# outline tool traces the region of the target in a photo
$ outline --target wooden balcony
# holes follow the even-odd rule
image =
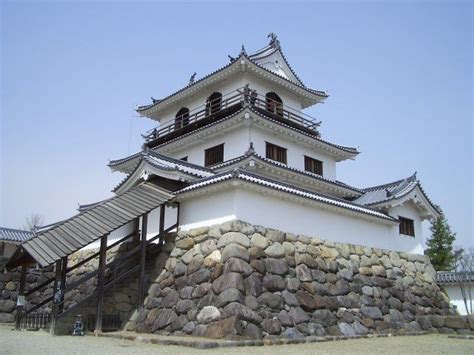
[[[175,120],[146,132],[143,136],[148,147],[152,148],[182,135],[193,131],[210,123],[218,121],[238,111],[245,106],[251,107],[259,113],[271,119],[301,130],[316,137],[320,136],[317,128],[320,124],[314,118],[287,106],[282,103],[251,92],[246,88],[241,88],[197,108],[191,111],[176,117]]]

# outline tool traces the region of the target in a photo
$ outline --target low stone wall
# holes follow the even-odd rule
[[[167,243],[171,252],[164,269],[151,286],[142,311],[133,315],[125,329],[140,332],[180,335],[190,334],[214,338],[244,337],[257,338],[279,336],[294,338],[315,335],[338,335],[353,336],[377,332],[439,330],[444,331],[473,329],[472,319],[457,317],[444,317],[454,315],[445,296],[435,282],[435,272],[427,257],[353,245],[328,242],[314,237],[298,236],[233,220],[221,225],[179,232],[174,245]]]
[[[112,291],[106,293],[104,299],[104,314],[118,314],[125,321],[129,318],[130,312],[136,308],[137,300],[137,291],[138,285],[136,281],[132,279],[117,284]],[[19,293],[20,275],[20,267],[9,272],[0,273],[0,323],[14,322],[16,314],[16,301]],[[64,299],[64,308],[67,309],[79,303],[96,290],[97,278],[93,277],[78,287],[66,293]],[[26,280],[25,290],[28,291],[43,283],[55,275],[53,266],[43,269],[28,269]],[[77,268],[67,275],[67,284],[73,283],[88,273],[98,269],[98,259],[94,259]],[[52,295],[53,291],[52,281],[48,286],[31,294],[27,299],[26,309],[30,309]],[[118,256],[137,245],[130,243],[124,243],[112,249],[107,253],[107,262],[111,262]],[[96,250],[87,250],[74,253],[68,259],[68,266],[77,264],[98,251]],[[82,306],[79,313],[85,315],[95,313],[95,299]],[[37,310],[37,312],[50,312],[51,302]],[[71,315],[74,319],[78,312]],[[73,324],[73,319],[69,323]]]

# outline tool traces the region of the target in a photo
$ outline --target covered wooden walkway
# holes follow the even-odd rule
[[[17,309],[17,328],[19,328],[22,318],[51,302],[51,317],[50,330],[54,332],[58,317],[70,310],[64,310],[64,296],[66,292],[73,290],[92,278],[97,277],[97,290],[82,301],[97,296],[95,331],[101,332],[104,292],[118,281],[134,272],[139,271],[139,280],[137,309],[142,309],[145,292],[145,266],[147,245],[154,243],[158,248],[164,243],[164,235],[178,227],[179,207],[171,202],[173,194],[151,182],[145,182],[119,195],[92,205],[71,218],[61,222],[38,234],[33,238],[23,243],[6,266],[10,268],[21,266],[21,274],[19,296],[19,304],[27,302],[28,296],[53,284],[53,295],[30,308],[24,308],[20,305]],[[27,267],[35,267],[37,264],[43,268],[54,265],[55,276],[25,292]],[[68,265],[68,256],[100,239],[99,251],[73,265]],[[80,266],[91,261],[98,257],[98,268],[68,285],[67,275]],[[106,257],[107,251],[130,239],[138,242],[135,247],[119,257],[108,263]],[[159,233],[147,239],[148,214],[156,208],[160,208]],[[107,240],[110,233],[129,223],[133,223],[133,231],[108,245]],[[178,208],[177,221],[165,229],[165,213],[167,204]],[[114,275],[110,280],[106,280],[106,274]]]

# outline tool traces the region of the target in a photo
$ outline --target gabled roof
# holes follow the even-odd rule
[[[404,179],[398,180],[394,182],[367,188],[363,189],[364,194],[352,202],[367,206],[382,207],[387,204],[391,204],[406,197],[417,188],[425,200],[428,208],[431,209],[433,215],[437,216],[440,212],[435,204],[434,205],[423,189],[419,181],[416,177],[416,171],[414,174]]]
[[[182,189],[175,192],[179,201],[179,196],[205,187],[234,179],[261,186],[315,201],[319,203],[329,205],[346,210],[371,216],[392,223],[399,223],[396,219],[372,208],[358,205],[349,201],[299,188],[289,185],[252,173],[238,169],[232,171],[223,173],[207,178],[199,180]]]
[[[15,229],[10,228],[0,227],[0,241],[1,241],[14,244],[19,244],[30,239],[34,236],[34,232],[25,230]]]
[[[142,178],[144,172],[157,175],[174,180],[181,180],[188,181],[211,176],[216,174],[210,169],[180,160],[175,159],[148,149],[140,153],[140,159],[135,167],[112,191],[117,192],[124,188],[127,189],[125,185],[132,186]]]
[[[230,63],[210,73],[167,96],[160,99],[153,99],[152,104],[137,106],[136,111],[141,115],[146,115],[146,111],[152,108],[162,104],[178,94],[202,84],[208,79],[222,73],[227,70],[234,67],[236,68],[241,66],[241,59],[245,60],[247,64],[253,65],[258,68],[279,78],[307,92],[308,94],[316,96],[323,100],[329,96],[324,91],[312,89],[305,86],[288,63],[282,51],[280,46],[276,47],[269,45],[253,54],[249,55],[244,51],[242,51],[237,58],[233,58]],[[296,80],[280,75],[274,71],[270,70],[258,62],[263,58],[269,56],[277,52],[278,52],[284,60],[286,65],[294,76]]]

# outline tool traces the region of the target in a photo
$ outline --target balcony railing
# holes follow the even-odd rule
[[[166,136],[171,133],[179,131],[194,125],[201,121],[214,118],[218,119],[247,105],[256,108],[258,112],[284,123],[311,131],[314,135],[319,136],[317,129],[321,122],[316,121],[314,118],[279,102],[258,94],[247,87],[243,87],[238,89],[206,103],[191,111],[186,112],[181,115],[176,117],[173,121],[166,124],[147,131],[143,136],[148,143]]]

